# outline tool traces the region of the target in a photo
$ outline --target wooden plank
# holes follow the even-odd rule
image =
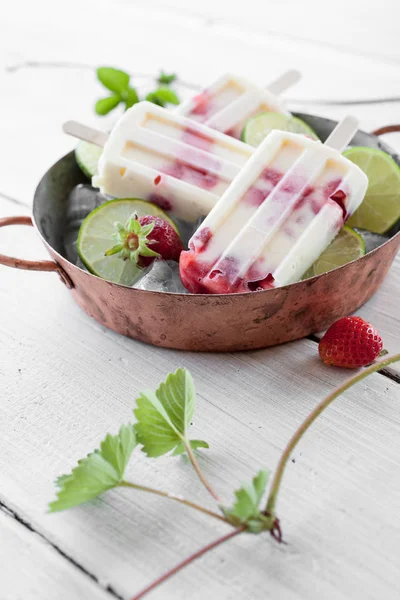
[[[34,600],[68,600],[72,598],[90,600],[109,600],[116,597],[104,590],[94,581],[64,557],[41,537],[16,521],[4,508],[0,508],[0,556],[1,572],[0,593],[2,600],[16,600],[27,598]]]
[[[347,377],[349,373],[324,367],[317,358],[315,343],[305,340],[268,350],[230,355],[192,354],[156,349],[116,335],[83,314],[54,275],[19,272],[4,268],[0,270],[0,315],[0,338],[3,347],[1,369],[3,396],[0,426],[0,469],[2,476],[0,498],[81,565],[126,598],[190,552],[223,533],[227,528],[158,499],[146,498],[126,490],[111,492],[90,506],[57,515],[46,515],[46,504],[54,496],[53,479],[94,448],[106,431],[116,431],[120,423],[130,421],[135,398],[141,389],[155,386],[168,372],[181,365],[191,369],[198,389],[198,404],[193,434],[208,440],[212,448],[201,455],[200,463],[227,503],[232,499],[232,489],[264,466],[273,468],[289,435],[322,396]],[[374,375],[337,402],[299,445],[286,477],[279,509],[288,546],[278,547],[268,538],[244,537],[197,564],[152,596],[161,600],[214,597],[224,600],[235,596],[257,600],[265,597],[266,586],[271,597],[342,599],[363,594],[364,598],[392,597],[400,574],[396,551],[400,542],[398,455],[400,386],[380,375]],[[139,456],[130,467],[128,478],[194,498],[207,498],[184,459],[164,458],[154,462]],[[21,238],[14,238],[15,248],[21,248]]]
[[[144,387],[153,386],[178,365],[190,367],[199,390],[195,432],[210,441],[211,451],[202,453],[201,464],[227,500],[231,498],[233,485],[252,476],[257,468],[274,465],[289,434],[321,396],[348,374],[322,366],[316,357],[316,343],[303,341],[270,350],[236,355],[196,355],[156,349],[119,337],[90,320],[76,307],[56,276],[0,269],[0,314],[2,413],[0,424],[1,497],[54,543],[126,598],[176,561],[226,529],[161,501],[116,491],[91,505],[62,515],[46,516],[46,503],[53,495],[52,479],[95,446],[106,430],[115,431],[120,423],[130,419],[135,396]],[[35,184],[49,164],[74,145],[60,133],[60,124],[67,118],[79,118],[95,126],[91,103],[102,91],[85,65],[109,64],[156,73],[160,66],[178,71],[184,78],[204,84],[228,68],[263,82],[269,55],[267,77],[293,65],[293,55],[307,76],[292,98],[303,108],[328,116],[339,116],[348,108],[313,104],[317,100],[337,100],[397,94],[397,48],[390,25],[365,48],[372,23],[379,32],[381,15],[355,12],[358,35],[354,35],[355,21],[338,10],[328,22],[310,3],[305,24],[302,4],[302,35],[328,43],[323,47],[298,38],[296,12],[297,8],[284,2],[278,8],[247,3],[245,15],[232,5],[212,5],[212,13],[217,19],[223,6],[222,22],[201,15],[208,0],[193,14],[177,0],[173,0],[173,11],[154,2],[131,5],[72,1],[65,8],[43,0],[31,5],[10,4],[0,26],[0,66],[14,66],[29,60],[44,64],[50,58],[57,66],[0,72],[3,106],[0,116],[0,159],[7,169],[1,171],[0,190],[30,205]],[[288,546],[278,547],[267,538],[246,536],[206,558],[151,596],[160,600],[213,597],[220,599],[280,597],[287,599],[394,598],[398,589],[399,504],[400,496],[396,449],[400,431],[398,415],[399,386],[378,374],[334,405],[298,448],[286,479],[280,506]],[[192,497],[202,492],[184,459],[160,459],[156,464],[140,457],[130,469],[130,477]],[[381,290],[361,313],[378,327],[394,351],[398,326],[394,290],[400,289],[398,260]],[[38,552],[29,557],[39,574],[26,579],[41,600],[49,587],[49,597],[92,597],[63,575],[48,583],[52,564]],[[0,249],[34,258],[46,257],[41,245],[26,228],[1,231]],[[367,129],[398,118],[398,104],[352,107]],[[0,215],[23,210],[0,197]],[[87,35],[95,14],[96,35]],[[353,57],[328,45],[350,48]],[[345,13],[357,11],[358,0]],[[187,46],[196,60],[188,60]],[[99,121],[107,129],[111,119]],[[11,570],[20,552],[16,548]],[[28,591],[21,582],[21,597]]]
[[[398,13],[398,6],[395,0],[385,1],[385,9],[380,11],[366,11],[362,0],[353,0],[350,4],[344,0],[339,0],[335,4],[335,9],[327,16],[326,12],[320,10],[320,6],[316,0],[306,0],[300,3],[289,0],[284,0],[273,5],[255,0],[249,0],[244,7],[239,3],[233,4],[227,0],[221,0],[217,3],[207,0],[192,6],[186,0],[172,0],[166,8],[164,0],[151,0],[145,5],[155,12],[155,8],[176,20],[186,18],[196,19],[200,25],[211,28],[230,27],[248,35],[262,34],[277,40],[278,45],[284,38],[287,44],[299,42],[310,45],[318,43],[321,48],[332,47],[339,51],[345,51],[349,54],[366,56],[386,62],[400,63],[400,55],[396,28],[390,16]],[[119,0],[119,4],[123,10],[130,8],[129,0]]]
[[[143,3],[136,5],[119,3],[114,10],[109,10],[108,3],[71,1],[66,9],[60,9],[48,0],[39,0],[39,4],[26,5],[23,20],[18,2],[10,4],[6,14],[2,16],[0,43],[0,86],[3,91],[0,119],[0,159],[8,168],[2,170],[0,191],[30,204],[36,184],[44,171],[60,156],[74,147],[74,141],[62,134],[61,125],[66,119],[75,118],[94,126],[110,127],[115,117],[96,118],[93,112],[93,102],[105,92],[96,81],[92,69],[99,64],[113,64],[129,70],[156,74],[161,67],[177,71],[183,79],[204,85],[227,70],[243,74],[263,84],[287,68],[297,66],[304,72],[304,79],[289,96],[295,100],[335,100],[398,95],[397,66],[367,57],[349,55],[336,49],[270,35],[266,33],[258,35],[225,27],[224,23],[212,26],[196,15],[171,13],[166,9],[156,9]],[[367,116],[379,126],[389,117],[388,109],[374,106]],[[341,36],[347,31],[353,32],[353,25],[341,17]],[[88,35],[88,28],[93,19],[96,14],[96,35]],[[90,40],[90,43],[74,44],[71,39],[72,30],[76,39]],[[199,60],[188,60],[185,48],[191,48],[191,53]],[[334,111],[318,108],[317,112],[335,115]],[[262,14],[249,6],[248,15]],[[398,104],[392,110],[393,118],[397,118],[398,108]],[[152,40],[158,41],[149,48],[149,30]],[[27,62],[34,66],[15,70]],[[26,103],[29,89],[29,111]],[[19,33],[17,40],[14,33],[17,29]]]

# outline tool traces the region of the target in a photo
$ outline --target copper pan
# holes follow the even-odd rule
[[[74,155],[70,152],[47,171],[37,187],[33,205],[33,217],[13,217],[0,219],[0,227],[18,224],[33,224],[53,260],[35,262],[0,255],[0,264],[22,269],[55,271],[84,311],[104,325],[119,333],[154,345],[191,351],[231,351],[262,348],[294,340],[325,329],[335,320],[354,311],[368,300],[381,285],[400,246],[400,232],[392,234],[383,245],[359,259],[326,274],[278,289],[243,294],[221,295],[187,295],[137,290],[108,282],[86,272],[69,262],[63,255],[63,234],[65,223],[67,196],[74,186],[87,181],[75,163]],[[359,131],[351,143],[381,149],[391,154],[399,165],[400,158],[376,136],[400,130],[400,125],[382,128],[371,134]],[[334,120],[299,114],[324,140],[336,124]]]

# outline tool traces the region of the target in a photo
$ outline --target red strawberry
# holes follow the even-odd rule
[[[180,254],[184,248],[182,242],[176,231],[171,224],[159,217],[148,215],[138,218],[141,226],[149,225],[154,223],[154,227],[148,237],[150,247],[153,251],[158,253],[162,259],[167,260],[179,261]],[[146,266],[151,263],[153,259],[150,257],[140,257],[140,266]]]
[[[150,264],[157,258],[161,258],[165,260],[170,260],[179,261],[179,256],[183,249],[183,245],[179,236],[170,223],[159,217],[148,215],[137,218],[134,214],[123,227],[121,223],[116,223],[117,232],[113,236],[117,244],[105,252],[107,256],[117,254],[125,260],[129,259],[140,267],[146,267]]]
[[[378,357],[382,350],[383,346],[382,339],[376,329],[357,315],[340,319],[333,324],[327,331],[319,343],[319,355],[325,364],[330,365],[347,368],[355,368],[365,366],[371,363]]]

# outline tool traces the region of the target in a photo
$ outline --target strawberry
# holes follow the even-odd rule
[[[365,366],[373,362],[381,353],[383,346],[382,339],[376,329],[370,324],[357,316],[351,316],[342,318],[335,322],[327,331],[320,341],[319,346],[319,355],[325,364],[330,365],[347,368],[355,368]]]
[[[154,227],[148,237],[151,249],[159,254],[162,259],[167,260],[179,261],[180,254],[184,248],[182,242],[176,231],[170,223],[158,217],[147,215],[148,216],[139,217],[139,222],[142,227],[154,223]],[[145,262],[149,260],[148,257],[142,257]],[[146,266],[151,263],[147,262]]]
[[[117,254],[125,260],[129,259],[143,269],[149,265],[157,258],[169,260],[179,261],[179,256],[183,249],[182,241],[177,233],[170,223],[159,217],[149,215],[138,217],[134,214],[124,226],[120,223],[116,223],[117,232],[113,236],[117,244],[105,252],[107,256]]]

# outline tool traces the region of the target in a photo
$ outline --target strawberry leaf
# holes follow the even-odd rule
[[[137,444],[133,425],[123,425],[117,435],[107,435],[100,445],[100,449],[95,451],[79,461],[77,465],[69,475],[62,475],[57,479],[56,484],[60,489],[57,495],[57,499],[48,506],[51,513],[67,509],[81,504],[98,496],[104,492],[119,485],[123,478],[125,469],[133,450]]]
[[[163,455],[180,446],[189,443],[187,439],[187,431],[194,412],[195,400],[195,388],[190,372],[184,369],[179,369],[174,373],[169,374],[165,382],[161,383],[156,392],[148,391],[143,392],[137,400],[137,407],[134,411],[137,422],[135,426],[138,441],[143,445],[143,451],[150,457],[157,457]]]
[[[260,513],[259,506],[268,480],[269,472],[265,471],[260,471],[249,484],[243,484],[239,489],[235,491],[236,501],[231,508],[221,507],[224,513],[231,523],[237,526],[241,524],[248,524],[251,531],[256,533],[258,528],[262,530],[262,524],[266,517]]]
[[[100,443],[100,453],[105,460],[113,466],[121,480],[123,479],[124,473],[133,451],[137,443],[134,428],[132,425],[122,425],[118,434],[119,435],[114,435],[108,434],[104,440]]]
[[[210,445],[206,442],[201,440],[190,440],[190,445],[193,450],[195,450],[199,448],[204,448],[208,449]],[[186,451],[186,450],[185,446],[183,442],[180,442],[176,447],[172,455],[175,456],[182,454]]]

